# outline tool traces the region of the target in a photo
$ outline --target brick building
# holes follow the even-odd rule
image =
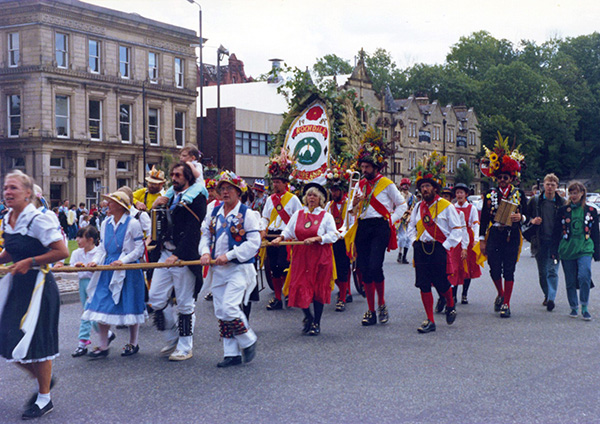
[[[0,0],[0,115],[0,179],[11,169],[20,169],[33,177],[53,204],[61,200],[96,202],[99,192],[112,191],[122,185],[138,186],[143,184],[144,174],[143,148],[146,144],[146,164],[151,165],[161,163],[165,151],[177,156],[177,149],[196,138],[196,58],[193,44],[198,41],[194,31],[144,18],[136,14],[125,13],[72,0]]]

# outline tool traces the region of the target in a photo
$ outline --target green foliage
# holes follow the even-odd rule
[[[463,163],[458,168],[455,177],[455,183],[463,183],[470,187],[475,177],[474,173],[468,165]]]
[[[317,60],[313,67],[313,72],[319,77],[339,75],[349,74],[352,73],[353,68],[349,61],[342,58],[334,54],[328,54],[323,57],[318,59]]]

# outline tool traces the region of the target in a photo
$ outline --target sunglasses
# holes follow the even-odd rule
[[[498,180],[504,180],[508,181],[512,178],[509,175],[503,174],[497,177]]]

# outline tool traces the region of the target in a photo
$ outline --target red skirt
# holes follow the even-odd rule
[[[296,307],[304,309],[308,308],[313,301],[315,301],[325,304],[329,304],[331,300],[331,284],[333,272],[333,254],[331,245],[327,244],[323,245],[316,243],[311,245],[298,245],[293,247],[290,268],[290,275],[288,305],[292,307]]]

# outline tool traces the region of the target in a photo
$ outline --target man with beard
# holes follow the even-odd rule
[[[135,208],[141,211],[145,211],[149,212],[151,210],[155,200],[164,194],[163,189],[165,183],[164,172],[157,169],[153,166],[148,175],[145,179],[148,184],[147,187],[136,190],[133,194]]]
[[[362,325],[371,326],[377,324],[377,318],[375,308],[375,292],[377,292],[378,302],[379,322],[384,325],[388,322],[389,316],[384,296],[384,282],[383,263],[386,250],[395,250],[397,246],[396,232],[393,223],[400,219],[407,208],[406,203],[395,184],[387,178],[382,176],[379,171],[386,166],[385,158],[388,150],[380,134],[370,128],[365,135],[358,153],[357,161],[363,176],[355,188],[356,194],[353,199],[352,208],[356,215],[357,221],[349,232],[350,240],[354,237],[352,233],[355,229],[354,243],[356,247],[356,255],[357,267],[363,282],[368,304],[368,310],[363,316]]]
[[[427,318],[416,331],[420,333],[428,333],[436,330],[436,325],[434,320],[433,305],[432,284],[446,301],[446,323],[450,325],[456,320],[456,310],[451,286],[447,276],[452,272],[448,263],[448,254],[452,248],[458,245],[462,239],[462,224],[456,208],[448,201],[442,198],[438,194],[444,179],[444,167],[438,167],[434,165],[445,162],[445,157],[440,158],[435,151],[430,157],[424,158],[423,162],[416,169],[416,185],[422,196],[423,200],[417,204],[412,213],[408,229],[408,234],[413,243],[414,250],[413,255],[416,277],[415,286],[421,290],[421,297]]]
[[[153,280],[149,293],[149,303],[155,311],[155,320],[158,330],[166,332],[165,337],[167,344],[161,351],[161,356],[169,356],[170,361],[182,361],[192,357],[193,342],[192,338],[195,318],[193,314],[195,307],[194,297],[196,282],[201,272],[201,266],[193,267],[183,267],[157,268],[154,273]],[[195,178],[189,166],[184,162],[179,162],[172,167],[171,174],[175,195],[168,203],[168,212],[171,216],[171,222],[169,236],[156,247],[160,250],[159,263],[174,264],[179,261],[199,260],[198,247],[200,240],[200,226],[206,214],[206,200],[203,194],[197,194],[192,203],[188,204],[182,201],[182,197],[194,182]],[[177,303],[173,308],[170,304],[173,289],[175,292]],[[178,314],[178,327],[175,323]]]

